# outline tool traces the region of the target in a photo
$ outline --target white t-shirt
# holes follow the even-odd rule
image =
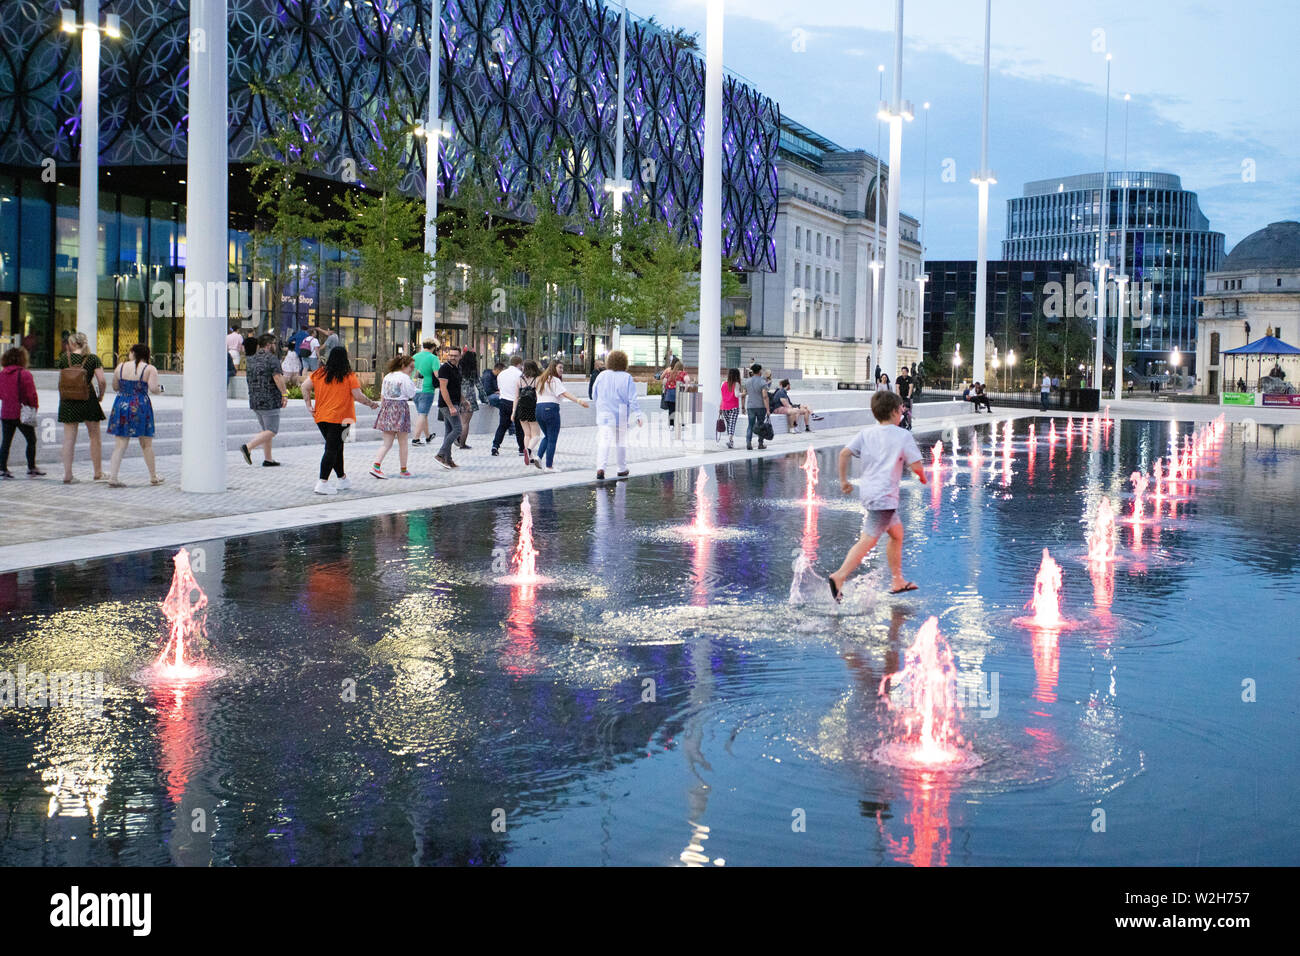
[[[512,404],[518,400],[519,383],[522,376],[522,371],[520,366],[511,365],[500,373],[497,378],[499,395],[502,401],[508,401]]]
[[[569,394],[562,381],[554,376],[546,381],[545,388],[538,389],[537,396],[537,404],[558,404],[561,395]]]
[[[848,450],[863,463],[859,478],[859,496],[864,508],[871,510],[897,509],[899,502],[899,486],[904,466],[921,460],[922,455],[911,432],[893,424],[879,424],[863,429],[847,446]]]
[[[409,375],[401,371],[396,371],[386,375],[382,381],[381,392],[381,397],[386,400],[408,401],[413,398],[419,390]]]

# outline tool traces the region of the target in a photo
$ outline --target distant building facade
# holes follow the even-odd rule
[[[1197,347],[1197,393],[1211,395],[1234,388],[1236,377],[1247,378],[1252,386],[1258,373],[1253,360],[1249,371],[1244,360],[1233,361],[1221,355],[1222,351],[1239,347],[1270,333],[1290,345],[1300,346],[1300,221],[1275,222],[1241,240],[1216,270],[1207,275]],[[1272,365],[1272,359],[1263,359],[1265,374]]]
[[[1133,286],[1151,292],[1141,314],[1126,324],[1125,365],[1141,375],[1148,362],[1162,360],[1175,348],[1194,356],[1206,276],[1219,267],[1223,257],[1224,234],[1212,231],[1207,218],[1200,210],[1196,193],[1184,190],[1177,175],[1156,172],[1118,171],[1107,174],[1106,253],[1113,275],[1128,275]],[[1006,238],[1002,245],[1003,259],[1039,261],[1057,259],[1088,264],[1089,268],[1101,258],[1102,204],[1102,174],[1091,173],[1026,183],[1022,196],[1008,200]],[[1108,334],[1113,338],[1113,320]]]

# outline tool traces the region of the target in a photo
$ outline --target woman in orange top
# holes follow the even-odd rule
[[[355,402],[361,402],[374,409],[379,403],[370,399],[361,390],[358,378],[352,370],[345,348],[337,346],[331,350],[324,366],[314,371],[302,384],[303,397],[325,440],[325,448],[320,465],[319,479],[314,490],[316,494],[331,495],[350,488],[350,483],[345,474],[343,447],[345,428],[355,422]],[[337,487],[329,485],[331,471],[338,476]]]

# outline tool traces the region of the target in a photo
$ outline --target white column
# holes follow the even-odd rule
[[[228,320],[228,191],[227,0],[190,0],[190,12],[186,248],[186,296],[183,385],[182,491],[216,493],[225,491],[227,404],[225,337]]]
[[[897,374],[898,307],[900,275],[899,238],[899,213],[901,186],[902,115],[902,64],[903,0],[896,0],[895,53],[893,92],[889,120],[890,154],[888,190],[888,212],[885,261],[884,266],[884,301],[881,318],[882,333],[881,362],[882,370],[893,381]]]
[[[872,275],[872,295],[869,327],[872,345],[870,351],[868,375],[874,387],[876,366],[881,366],[880,344],[882,340],[881,331],[881,302],[880,271],[883,267],[881,252],[881,239],[882,189],[881,179],[882,165],[881,158],[881,120],[880,111],[886,108],[883,93],[884,64],[878,64],[878,103],[876,119],[877,133],[874,208],[874,228],[871,267]]]
[[[987,236],[989,189],[992,178],[988,168],[988,132],[991,23],[991,0],[986,0],[986,10],[982,106],[980,171],[975,179],[978,189],[978,219],[976,297],[973,351],[970,376],[972,382],[983,380],[985,372],[985,340],[987,333]]]
[[[81,72],[81,150],[80,161],[77,290],[77,330],[87,336],[90,351],[98,354],[97,322],[98,178],[99,120],[98,113],[100,46],[99,19],[99,0],[84,0],[82,33]]]
[[[424,239],[424,250],[428,256],[436,256],[438,200],[438,169],[442,130],[439,111],[440,103],[440,14],[441,0],[431,0],[430,7],[429,47],[430,53],[428,111],[425,129],[426,155],[426,219]],[[422,289],[421,341],[436,340],[436,269],[425,278]]]
[[[723,29],[724,21],[723,0],[709,0],[706,23],[706,65],[701,236],[701,252],[698,375],[703,402],[702,416],[697,431],[697,439],[713,438],[713,427],[720,406],[721,294],[722,159]]]
[[[615,177],[606,183],[606,189],[612,192],[616,235],[622,236],[622,217],[624,196],[630,189],[630,182],[624,177],[625,99],[626,19],[626,1],[621,6],[619,25],[620,33],[617,84],[616,124],[615,141]],[[609,350],[619,349],[621,334],[621,324],[616,321],[612,328]],[[616,244],[614,250],[614,262],[621,265],[621,244]]]
[[[1106,55],[1107,78],[1106,87],[1103,163],[1101,190],[1101,228],[1097,266],[1098,274],[1095,361],[1091,387],[1101,390],[1103,386],[1104,338],[1106,324],[1108,295],[1106,294],[1108,263],[1108,137],[1111,53]]]

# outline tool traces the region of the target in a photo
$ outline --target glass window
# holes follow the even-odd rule
[[[797,250],[801,248],[801,227],[796,226],[795,233],[795,249]]]
[[[17,291],[19,198],[16,187],[16,182],[12,177],[0,176],[0,291],[10,292]]]
[[[61,185],[56,187],[57,203],[56,222],[55,275],[55,293],[62,295],[75,295],[77,290],[76,278],[79,253],[79,216],[77,190]]]
[[[52,241],[51,212],[47,189],[42,183],[26,180],[22,182],[21,197],[21,234],[23,239],[20,254],[20,267],[19,290],[27,292],[48,294],[51,290],[50,255]]]

